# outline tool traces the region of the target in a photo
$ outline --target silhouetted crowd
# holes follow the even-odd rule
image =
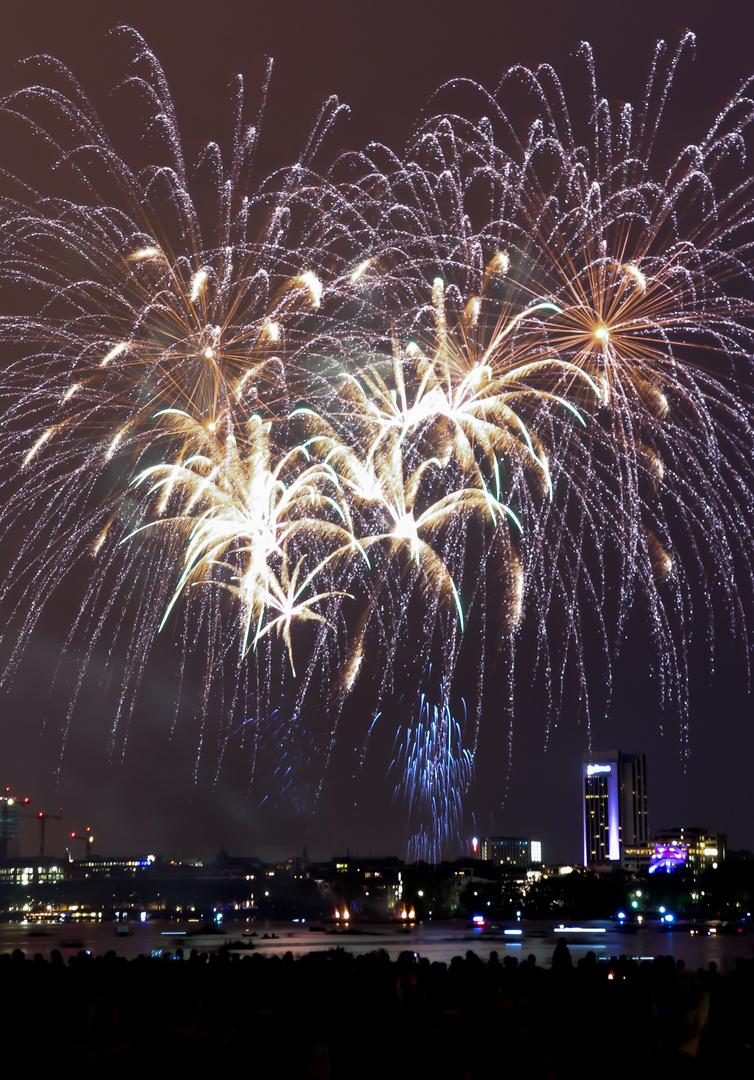
[[[82,952],[65,963],[59,952],[27,960],[19,950],[0,957],[0,984],[4,989],[2,1023],[6,1054],[16,1047],[23,1059],[43,1070],[71,1065],[75,1075],[130,1076],[158,1073],[198,1076],[218,1069],[242,1068],[244,1076],[285,1080],[358,1078],[362,1080],[479,1080],[483,1078],[562,1078],[593,1074],[614,1077],[736,1077],[753,1075],[754,967],[748,960],[723,976],[714,965],[691,973],[669,956],[638,962],[625,956],[598,962],[593,952],[574,965],[566,944],[560,940],[550,967],[493,953],[486,963],[470,951],[445,965],[404,952],[395,962],[382,950],[357,957],[338,949],[297,959],[221,950],[216,954],[182,953],[126,961],[112,952],[97,958]]]

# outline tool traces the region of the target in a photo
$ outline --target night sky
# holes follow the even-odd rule
[[[657,36],[675,39],[683,26],[698,33],[696,58],[677,81],[673,122],[680,142],[703,135],[723,101],[753,69],[754,7],[748,0],[707,4],[692,0],[613,4],[598,0],[536,0],[465,5],[390,0],[362,7],[332,0],[274,6],[274,15],[251,1],[204,3],[30,0],[4,14],[0,59],[0,90],[26,82],[13,65],[28,55],[47,52],[59,57],[75,72],[98,107],[107,112],[111,86],[124,69],[107,31],[127,22],[142,34],[165,68],[189,149],[224,131],[227,82],[240,71],[252,96],[262,77],[266,55],[276,60],[263,137],[264,165],[280,166],[295,158],[324,98],[333,93],[352,109],[333,136],[333,151],[379,139],[400,150],[431,91],[450,78],[465,75],[493,89],[504,69],[515,63],[551,62],[559,72],[573,71],[571,56],[582,39],[594,44],[600,89],[614,99],[639,99]],[[151,663],[123,753],[109,754],[108,692],[96,676],[107,658],[96,654],[65,740],[61,734],[73,673],[65,672],[50,692],[75,593],[55,596],[0,707],[2,781],[48,814],[63,806],[65,821],[48,825],[48,851],[59,852],[69,831],[92,825],[99,853],[146,852],[211,859],[222,844],[231,852],[275,859],[299,853],[305,843],[311,857],[326,859],[337,852],[405,854],[405,810],[394,801],[383,763],[354,776],[348,765],[333,771],[313,816],[270,798],[260,809],[261,790],[248,784],[249,762],[230,748],[218,772],[210,731],[197,767],[197,748],[202,738],[187,701],[173,729],[175,686],[156,659]],[[618,668],[611,715],[592,714],[591,746],[647,753],[651,829],[693,824],[727,832],[730,848],[754,848],[754,816],[749,795],[754,747],[751,698],[746,694],[745,643],[720,637],[715,677],[692,675],[690,728],[686,739],[675,716],[660,717],[649,672],[640,618]],[[581,852],[580,770],[591,733],[567,709],[548,734],[540,697],[521,685],[509,765],[505,730],[478,771],[478,783],[468,801],[468,831],[541,838],[546,862],[579,860]],[[22,852],[36,851],[35,826],[24,823]],[[485,724],[495,726],[493,705],[488,703]]]

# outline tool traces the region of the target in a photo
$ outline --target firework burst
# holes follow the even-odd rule
[[[291,621],[316,619],[311,566],[262,568],[288,550],[292,523],[281,537],[273,518],[311,486],[282,479],[291,447],[270,442],[268,421],[280,425],[301,386],[317,383],[317,372],[307,366],[320,329],[326,339],[328,295],[321,274],[323,224],[309,158],[338,111],[336,102],[324,108],[306,151],[292,169],[254,183],[254,162],[260,118],[245,124],[241,80],[233,86],[234,131],[227,165],[215,143],[205,146],[194,163],[187,161],[164,73],[139,36],[127,29],[134,67],[120,89],[126,100],[125,113],[144,126],[155,163],[134,169],[119,152],[90,102],[66,70],[43,60],[50,83],[34,85],[2,101],[2,121],[44,150],[49,169],[45,187],[32,188],[9,169],[4,176],[2,228],[4,257],[0,335],[8,357],[0,381],[4,458],[19,463],[21,472],[6,475],[4,529],[17,530],[22,521],[26,536],[2,588],[3,599],[16,606],[18,641],[9,673],[58,585],[92,558],[89,588],[68,642],[90,657],[102,635],[123,633],[127,673],[115,724],[131,713],[154,637],[188,586],[211,579],[221,551],[235,555],[233,571],[192,606],[197,623],[183,638],[186,651],[194,647],[201,624],[214,644],[207,657],[208,685],[223,667],[216,657],[234,653],[220,633],[224,594],[235,589],[244,646],[271,632],[263,617],[270,604],[292,660]],[[237,670],[231,701],[243,700],[244,676]],[[122,541],[149,520],[142,544]],[[158,568],[182,567],[176,582]],[[182,521],[169,513],[182,501]],[[331,295],[340,287],[331,275]],[[318,600],[336,595],[331,587]]]
[[[44,152],[51,174],[40,187],[10,163],[2,178],[1,338],[7,357],[0,382],[4,460],[2,528],[15,556],[0,592],[18,636],[9,674],[54,592],[85,563],[88,584],[68,641],[89,657],[105,636],[125,649],[126,673],[114,723],[130,716],[157,633],[170,626],[184,659],[204,654],[203,718],[222,700],[221,749],[244,727],[236,714],[255,703],[254,746],[268,719],[283,753],[295,758],[305,697],[317,697],[325,729],[307,735],[324,770],[358,681],[364,745],[387,701],[411,702],[393,751],[417,853],[435,857],[461,828],[462,794],[470,787],[493,658],[504,657],[492,687],[512,716],[517,651],[533,626],[528,676],[545,684],[552,720],[563,707],[574,670],[585,715],[595,683],[608,687],[631,616],[640,608],[648,619],[664,703],[687,725],[690,615],[701,606],[712,655],[712,621],[721,606],[730,634],[747,635],[754,580],[752,399],[748,385],[753,355],[752,181],[744,167],[754,106],[746,83],[698,143],[663,161],[662,118],[689,36],[674,51],[658,46],[642,105],[614,108],[599,95],[590,50],[580,50],[588,78],[585,120],[571,118],[564,89],[551,69],[511,68],[492,95],[467,81],[442,87],[403,156],[378,146],[342,156],[324,179],[310,165],[339,108],[329,102],[296,166],[256,182],[253,167],[260,123],[244,124],[240,81],[234,91],[235,127],[229,156],[210,143],[189,165],[162,70],[139,37],[130,32],[135,66],[123,86],[132,115],[143,117],[154,164],[132,169],[71,75],[53,63],[48,80],[4,99],[0,116]],[[461,679],[464,724],[452,717]]]
[[[466,81],[442,87],[402,160],[377,146],[363,156],[361,190],[377,200],[385,243],[380,256],[396,294],[425,290],[436,266],[443,268],[446,292],[469,319],[485,293],[496,300],[502,328],[521,318],[500,351],[514,373],[556,356],[567,400],[588,419],[586,431],[576,439],[571,428],[552,428],[553,404],[540,395],[531,421],[557,469],[554,500],[530,501],[516,476],[509,476],[509,497],[527,525],[527,608],[538,622],[539,672],[550,681],[552,716],[558,716],[569,669],[579,669],[584,705],[594,673],[585,662],[583,612],[599,626],[608,685],[631,612],[644,608],[651,629],[663,701],[686,728],[690,611],[706,605],[711,629],[713,604],[722,606],[729,634],[746,637],[752,587],[752,404],[748,384],[752,361],[751,180],[744,165],[754,106],[746,82],[698,143],[663,161],[662,119],[679,65],[694,40],[687,34],[674,50],[658,44],[642,105],[615,108],[599,95],[589,46],[580,49],[589,88],[582,129],[567,109],[568,94],[551,68],[509,70],[493,95]],[[454,99],[451,112],[431,113],[448,94]],[[589,385],[567,378],[569,365],[589,378]]]

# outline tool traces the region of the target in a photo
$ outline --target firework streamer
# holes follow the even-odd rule
[[[416,712],[407,725],[396,734],[395,755],[392,768],[395,773],[396,792],[409,808],[409,827],[408,858],[439,862],[447,848],[460,835],[463,819],[463,798],[473,779],[473,753],[464,746],[462,724],[454,717],[441,685],[435,702],[425,694],[421,695]]]

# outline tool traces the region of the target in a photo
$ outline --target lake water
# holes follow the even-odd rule
[[[428,923],[400,927],[393,924],[365,924],[347,929],[331,926],[311,930],[307,924],[256,921],[225,923],[220,934],[201,933],[203,928],[195,924],[151,922],[129,924],[127,936],[117,936],[114,924],[0,924],[0,954],[19,948],[30,958],[37,952],[48,958],[52,949],[59,949],[66,958],[84,948],[97,955],[112,949],[128,958],[158,950],[175,952],[176,948],[215,951],[226,942],[247,942],[264,955],[292,952],[295,957],[337,947],[356,954],[383,948],[393,960],[406,949],[434,961],[447,962],[470,949],[486,961],[494,949],[501,959],[507,954],[520,958],[533,954],[540,965],[548,966],[559,937],[565,938],[575,961],[592,949],[600,959],[623,954],[641,959],[670,954],[693,970],[714,960],[722,972],[733,969],[738,958],[754,959],[754,934],[692,934],[689,929],[622,931],[610,922],[570,923],[527,921],[492,930],[475,930],[464,924]],[[244,930],[256,932],[254,937],[244,937]]]

